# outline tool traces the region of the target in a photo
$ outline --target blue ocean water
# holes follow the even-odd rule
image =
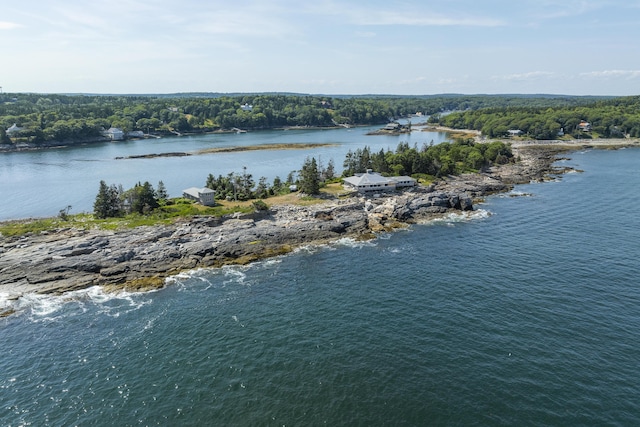
[[[415,226],[365,243],[343,240],[327,246],[303,248],[295,253],[248,266],[194,271],[172,278],[165,289],[145,294],[104,295],[98,288],[60,297],[26,297],[19,302],[18,314],[0,321],[0,424],[8,426],[113,425],[278,425],[640,425],[640,290],[638,286],[640,149],[574,152],[566,163],[585,171],[568,174],[554,182],[518,186],[512,193],[489,197],[475,212]]]

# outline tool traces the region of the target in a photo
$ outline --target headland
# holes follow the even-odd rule
[[[108,230],[67,228],[17,237],[0,236],[0,291],[8,300],[17,299],[26,293],[58,294],[101,285],[108,290],[144,291],[164,286],[165,279],[182,271],[200,268],[213,268],[231,264],[246,264],[257,260],[285,254],[303,245],[324,243],[346,237],[357,239],[375,238],[376,234],[432,219],[454,212],[473,211],[475,203],[490,194],[507,191],[517,184],[543,180],[567,170],[553,166],[560,153],[585,147],[567,143],[562,144],[519,144],[514,146],[514,154],[520,160],[513,164],[494,166],[480,173],[455,176],[399,193],[371,197],[353,196],[345,198],[334,197],[312,206],[284,205],[271,206],[268,210],[241,215],[237,214],[220,218],[202,216],[181,219],[169,224],[112,231]],[[11,309],[5,309],[4,315],[11,314]],[[637,146],[638,142],[629,142],[630,146]]]

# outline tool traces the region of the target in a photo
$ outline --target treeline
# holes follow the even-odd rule
[[[209,174],[206,180],[205,186],[215,191],[215,198],[219,200],[229,200],[244,201],[254,199],[264,199],[270,197],[289,193],[291,186],[296,186],[303,192],[309,194],[316,194],[316,183],[318,188],[321,183],[335,179],[335,167],[332,159],[325,165],[312,158],[306,160],[301,169],[289,172],[285,180],[276,175],[272,183],[267,182],[266,177],[261,177],[256,184],[252,174],[248,172],[246,166],[241,174],[233,172],[226,175],[217,175]],[[310,187],[306,184],[317,174],[317,183],[313,182]],[[311,189],[315,191],[307,191]]]
[[[591,138],[596,137],[609,138],[640,137],[640,97],[636,96],[599,101],[587,106],[583,106],[535,108],[529,107],[489,108],[472,111],[455,112],[451,114],[431,117],[430,122],[458,129],[472,129],[481,131],[484,135],[491,138],[509,136],[509,130],[520,130],[525,136],[536,139],[556,139],[565,135],[572,138]],[[589,123],[588,129],[580,125],[585,123]]]
[[[264,94],[227,96],[186,95],[166,96],[109,96],[87,95],[21,94],[0,94],[0,128],[4,131],[15,123],[21,130],[11,134],[11,141],[2,135],[3,142],[26,141],[37,144],[51,141],[68,142],[86,142],[100,139],[104,130],[114,127],[126,132],[135,131],[160,135],[176,133],[203,132],[233,129],[264,129],[291,126],[334,126],[338,124],[359,125],[383,124],[392,119],[418,113],[429,115],[447,111],[499,107],[545,107],[582,105],[594,101],[591,97],[451,95],[404,97],[400,96],[333,96]]]
[[[97,218],[101,219],[113,217],[120,217],[131,213],[144,214],[149,214],[166,202],[168,197],[163,181],[159,181],[157,190],[148,182],[138,183],[132,188],[125,191],[121,185],[116,186],[115,184],[107,185],[104,181],[100,181],[99,190],[94,203],[94,214]]]
[[[505,164],[514,160],[510,146],[498,141],[487,143],[476,143],[471,139],[458,139],[453,142],[446,142],[435,145],[423,145],[419,150],[417,146],[411,147],[405,142],[401,142],[395,151],[387,150],[373,152],[367,147],[348,152],[343,165],[343,176],[349,176],[359,173],[364,173],[368,169],[390,176],[398,176],[402,175],[413,176],[427,175],[438,177],[478,171],[484,167],[494,164]]]

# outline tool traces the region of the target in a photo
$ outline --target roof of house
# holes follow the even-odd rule
[[[184,191],[182,192],[190,195],[194,197],[200,197],[201,194],[206,194],[215,193],[215,191],[206,187],[202,188],[193,187],[183,190]]]
[[[22,127],[18,127],[16,123],[15,123],[5,131],[8,133],[10,133],[19,131],[23,129]]]
[[[361,174],[356,174],[355,176],[344,178],[344,181],[349,184],[357,187],[369,185],[386,185],[395,183],[395,179],[384,177],[378,173],[369,171],[365,172],[367,173]]]

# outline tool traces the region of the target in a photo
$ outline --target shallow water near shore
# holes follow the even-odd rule
[[[106,295],[96,288],[61,297],[32,297],[21,302],[18,314],[0,320],[3,353],[0,363],[0,425],[560,425],[637,425],[640,421],[640,294],[638,284],[640,184],[640,149],[574,152],[566,163],[586,172],[564,175],[560,181],[517,186],[513,195],[493,195],[473,215],[451,217],[382,236],[374,241],[356,242],[349,239],[323,246],[302,248],[295,253],[246,266],[188,272],[170,279],[167,288],[146,294]]]

